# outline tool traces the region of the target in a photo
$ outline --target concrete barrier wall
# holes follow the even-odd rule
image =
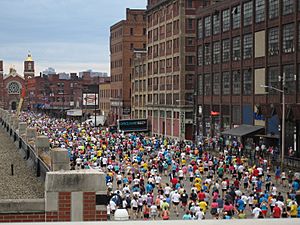
[[[103,221],[107,220],[106,202],[101,200],[107,199],[105,178],[105,174],[92,170],[70,171],[68,152],[66,149],[52,149],[49,154],[49,139],[45,136],[37,136],[36,130],[27,127],[26,123],[21,122],[15,116],[11,116],[7,111],[0,109],[0,122],[2,126],[8,133],[19,151],[28,164],[36,169],[36,176],[41,177],[45,182],[45,199],[15,200],[0,200],[0,222],[46,222],[69,221]]]
[[[41,178],[44,182],[46,175],[46,173],[50,171],[50,165],[44,162],[42,158],[40,158],[37,151],[35,147],[36,141],[39,147],[41,141],[37,140],[36,134],[36,130],[32,128],[28,128],[26,123],[20,121],[16,116],[12,115],[6,110],[0,109],[0,122],[4,130],[6,130],[9,135],[19,151],[23,158],[29,166],[34,168],[36,172],[36,176]],[[39,148],[40,151],[44,150],[45,144],[45,140],[42,144],[44,148]],[[49,152],[49,147],[48,150]],[[43,157],[46,158],[48,157]],[[52,160],[47,160],[50,161]]]

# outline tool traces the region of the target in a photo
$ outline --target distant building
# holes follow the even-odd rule
[[[106,72],[95,72],[91,70],[89,70],[85,71],[79,72],[79,76],[80,78],[84,75],[83,74],[89,73],[91,77],[108,77],[108,73]]]
[[[110,27],[110,52],[111,74],[111,114],[113,123],[116,123],[116,119],[126,118],[130,118],[131,110],[131,69],[133,57],[133,52],[135,48],[146,48],[146,25],[145,10],[137,9],[130,9],[126,8],[126,19],[119,22]]]
[[[3,62],[1,59],[0,64],[0,107],[1,107],[7,110],[16,110],[18,106],[21,96],[22,91],[23,89],[27,90],[28,81],[32,79],[34,76],[35,71],[34,68],[34,62],[31,56],[31,54],[29,54],[24,62],[24,71],[23,76],[19,75],[15,69],[11,67],[8,74],[4,74],[3,67]],[[26,91],[26,95],[24,99],[23,105],[23,109],[27,107],[28,101],[28,92]]]
[[[54,68],[50,67],[46,69],[42,72],[42,74],[47,75],[56,74],[56,72]]]

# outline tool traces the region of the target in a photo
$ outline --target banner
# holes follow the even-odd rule
[[[26,91],[25,88],[22,88],[22,91],[21,96],[17,110],[17,117],[19,117],[21,110],[24,99],[26,95]]]

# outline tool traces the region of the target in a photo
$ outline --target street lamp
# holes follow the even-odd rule
[[[265,85],[261,85],[261,87],[266,88],[268,88],[276,91],[282,93],[282,105],[283,103],[282,111],[283,109],[282,116],[282,120],[281,137],[281,169],[283,169],[284,156],[285,144],[285,93],[284,86],[283,84],[283,89],[279,89],[271,86]],[[284,83],[284,80],[283,81]]]

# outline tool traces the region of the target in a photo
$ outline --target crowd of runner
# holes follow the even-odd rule
[[[248,218],[277,218],[300,217],[300,203],[297,199],[297,192],[300,188],[299,174],[292,172],[270,167],[270,161],[263,157],[263,154],[257,154],[255,167],[249,162],[249,158],[239,154],[231,154],[235,152],[239,153],[242,146],[236,142],[216,142],[223,150],[218,152],[207,151],[208,142],[204,140],[197,145],[168,138],[149,136],[138,134],[111,133],[108,129],[93,127],[88,124],[70,120],[50,118],[46,115],[38,115],[31,113],[21,113],[21,119],[27,122],[30,127],[36,128],[39,134],[48,136],[51,148],[60,147],[68,149],[72,169],[95,169],[105,172],[108,195],[110,199],[108,205],[108,211],[112,216],[118,208],[126,208],[131,219],[161,219],[166,220],[173,216],[186,220],[194,219],[199,220],[211,218],[217,219]],[[262,151],[262,146],[257,146],[254,151],[258,152]]]

